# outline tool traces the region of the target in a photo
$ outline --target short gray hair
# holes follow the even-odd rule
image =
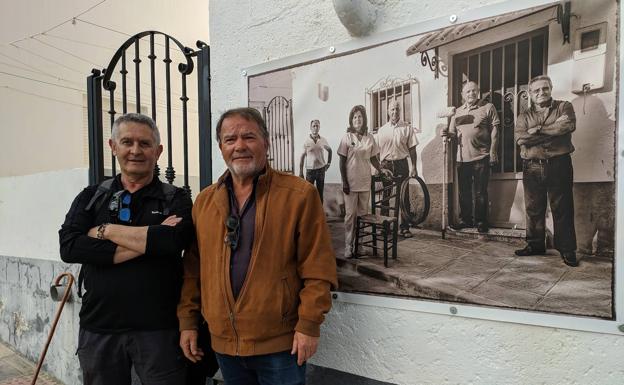
[[[529,89],[532,83],[539,81],[544,80],[548,81],[550,87],[552,90],[553,86],[552,81],[550,77],[546,75],[538,75],[540,76],[536,76],[529,80]]]
[[[118,138],[119,132],[119,126],[123,123],[127,123],[129,122],[146,125],[151,129],[153,136],[157,146],[160,145],[160,134],[157,126],[154,120],[149,116],[138,113],[128,113],[118,117],[114,122],[112,128],[111,137],[115,142]]]

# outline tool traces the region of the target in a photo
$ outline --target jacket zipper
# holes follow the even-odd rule
[[[235,336],[236,344],[236,354],[234,355],[238,356],[239,354],[239,339],[235,324],[235,320],[233,312],[230,312],[229,316]]]
[[[226,304],[227,304],[229,312],[229,317],[234,334],[236,343],[236,351],[235,355],[238,356],[239,354],[239,340],[238,333],[236,329],[235,319],[232,305],[229,300],[227,292],[228,292],[227,285],[224,285],[222,293]],[[224,270],[225,274],[229,275],[230,271],[230,264],[227,257],[228,251],[228,247],[224,247],[224,253],[223,262],[226,267]],[[224,279],[224,282],[227,282],[227,279]],[[231,252],[230,257],[231,259]]]

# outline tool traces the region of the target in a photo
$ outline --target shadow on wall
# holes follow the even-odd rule
[[[442,187],[444,167],[444,147],[441,132],[447,127],[447,123],[440,123],[435,128],[436,135],[423,148],[420,154],[421,167],[421,176],[427,185],[430,196],[430,209],[428,217],[419,227],[427,229],[439,230],[441,226],[442,204]],[[450,166],[452,164],[451,160],[453,156],[453,148],[449,146],[447,173],[449,177],[448,183],[452,182],[452,170]]]
[[[436,135],[432,140],[428,142],[421,152],[422,177],[424,181],[430,183],[434,181],[442,181],[443,176],[444,158],[443,149],[444,151],[443,141],[440,135],[442,131],[448,126],[443,123],[439,123],[435,129]],[[449,151],[449,157],[453,155]]]
[[[578,247],[579,251],[590,254],[612,257],[614,252],[616,203],[615,198],[615,182],[605,181],[606,182],[575,183],[574,189],[575,211],[575,222]],[[609,179],[614,179],[614,172],[613,165],[615,161],[614,151],[615,135],[615,121],[609,116],[603,102],[599,97],[592,95],[576,97],[572,102],[576,114],[577,124],[577,131],[572,136],[574,144],[577,150],[577,154],[573,154],[573,160],[576,160],[575,169],[583,166],[582,161],[597,163],[603,168],[607,168],[606,173]],[[586,158],[581,161],[575,157],[581,151]],[[592,152],[584,151],[585,147],[590,147]]]

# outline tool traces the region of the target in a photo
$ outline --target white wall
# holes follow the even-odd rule
[[[321,135],[327,138],[330,147],[336,151],[348,125],[348,115],[354,105],[366,105],[366,88],[371,89],[383,79],[403,79],[414,78],[420,83],[420,111],[427,111],[412,124],[421,131],[417,136],[419,143],[417,150],[420,156],[421,150],[435,137],[435,128],[437,123],[436,112],[446,107],[446,78],[436,79],[431,71],[420,64],[420,56],[405,56],[405,50],[419,38],[403,40],[360,52],[292,69],[293,75],[293,113],[295,124],[295,160],[301,156],[303,142],[309,133],[308,121],[319,117],[321,121]],[[341,181],[338,162],[327,171],[326,182],[337,183]],[[317,82],[328,87],[328,97],[325,102],[318,97]],[[427,183],[440,183],[442,180],[427,180]],[[417,98],[417,90],[413,90],[413,97]],[[419,156],[419,168],[424,160]],[[371,118],[369,113],[369,128]],[[420,119],[422,126],[418,127]]]
[[[336,303],[324,326],[320,349],[313,363],[399,384],[620,384],[624,375],[619,359],[624,353],[624,340],[618,336],[521,325],[341,303]],[[242,91],[246,83],[240,71],[249,66],[352,40],[335,15],[331,1],[303,2],[295,0],[213,0],[210,4],[211,19],[213,90],[220,97],[212,99],[215,115],[228,108],[245,104]],[[385,31],[436,17],[457,13],[497,1],[459,1],[445,0],[395,1],[370,1],[380,6],[376,31]],[[325,130],[342,130],[339,117],[349,112],[345,111],[338,114],[336,127],[325,126]],[[215,174],[224,171],[223,162],[217,161],[214,168]]]
[[[155,30],[170,34],[184,45],[194,48],[196,40],[208,41],[208,6],[206,0],[193,0],[181,2],[142,0],[131,1],[113,0],[106,1],[79,17],[75,24],[67,22],[50,31],[44,36],[38,34],[63,22],[97,4],[101,0],[64,0],[52,2],[41,0],[26,1],[8,0],[0,3],[0,143],[4,144],[0,156],[0,177],[23,175],[88,166],[85,111],[86,79],[92,68],[105,68],[118,47],[132,35],[147,30]],[[177,174],[182,174],[181,138],[182,122],[178,65],[182,56],[172,46],[172,92],[175,159]],[[188,79],[189,109],[189,143],[198,144],[197,125],[196,77],[192,75]],[[149,105],[149,61],[142,59],[142,106]],[[165,89],[157,89],[157,120],[166,142],[164,114]],[[198,151],[196,145],[191,147],[189,162],[191,175],[198,175]],[[157,46],[156,72],[159,82],[164,82],[162,48]],[[129,78],[129,100],[134,100],[134,78]],[[108,115],[104,114],[104,128],[109,128]],[[129,59],[129,76],[133,76],[133,63]],[[148,53],[148,44],[143,43],[141,52]],[[115,99],[121,98],[119,82]],[[16,47],[9,44],[17,40]],[[161,162],[163,170],[166,164]]]
[[[100,2],[95,0],[84,1],[64,0],[52,3],[42,0],[25,2],[10,0],[0,4],[0,142],[2,146],[0,153],[0,255],[53,260],[59,260],[57,232],[74,197],[87,185],[88,149],[86,122],[86,78],[92,68],[105,68],[118,47],[133,34],[147,30],[155,30],[170,34],[184,45],[195,48],[195,40],[208,41],[208,3],[204,0],[179,2],[144,0],[131,1],[109,0],[94,8],[80,18],[103,27],[95,27],[84,22],[66,23],[49,32],[49,36],[35,36],[58,50],[28,38],[18,43],[19,49],[11,46],[10,42],[37,34],[58,24]],[[172,98],[173,154],[177,185],[183,185],[182,152],[182,118],[178,64],[183,57],[172,48]],[[195,76],[188,77],[189,110],[189,179],[194,194],[198,192],[197,80]],[[167,141],[163,90],[157,90],[157,119],[166,153]],[[142,64],[142,95],[142,105],[149,113],[149,63],[145,59]],[[163,73],[162,56],[157,59],[157,77]],[[167,158],[163,155],[160,160],[161,172],[164,176]],[[129,101],[134,102],[134,86],[128,85]],[[106,112],[103,121],[106,133],[109,122]],[[118,82],[117,101],[121,96],[121,86]],[[10,76],[2,72],[15,74],[32,80]],[[29,54],[24,49],[31,50],[42,57]],[[142,45],[142,51],[147,52],[147,45]]]
[[[30,175],[0,178],[0,255],[5,256],[55,260],[60,260],[59,249],[58,232],[73,199],[88,183],[88,169],[74,169],[39,173]]]

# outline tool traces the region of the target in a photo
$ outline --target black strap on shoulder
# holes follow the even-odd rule
[[[105,199],[99,199],[106,196],[110,192],[114,178],[111,178],[104,181],[98,185],[97,189],[93,196],[85,208],[87,211],[92,208],[95,203],[97,212],[100,209],[102,204],[104,203]]]
[[[175,194],[177,190],[177,187],[171,184],[167,183],[163,183],[161,184],[165,199],[166,203],[164,208],[163,211],[163,215],[164,215],[168,216],[172,205]]]
[[[110,192],[114,178],[110,178],[99,184],[97,190],[85,208],[88,212],[95,204],[95,212],[98,212],[102,206],[106,201],[106,197],[110,196]],[[168,183],[161,183],[162,189],[165,196],[165,206],[163,210],[163,215],[169,215],[176,191],[177,191],[177,187]],[[82,297],[82,289],[84,277],[83,268],[81,265],[78,277],[78,282],[77,293],[80,299]]]

